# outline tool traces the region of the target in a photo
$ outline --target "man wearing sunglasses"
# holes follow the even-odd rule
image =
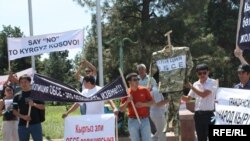
[[[156,81],[154,78],[146,74],[146,66],[143,64],[139,64],[137,67],[137,68],[139,75],[138,74],[139,80],[139,85],[146,87],[151,91],[151,94],[153,99],[156,104],[152,105],[150,108],[150,121],[152,136],[152,140],[155,141],[164,141],[166,140],[166,136],[163,130],[166,123],[165,119],[166,119],[165,115],[167,106],[167,101],[166,101],[161,93],[159,93]]]
[[[85,72],[85,76],[94,76],[96,82],[96,67],[88,61],[87,60],[83,60],[80,64],[80,65],[75,75],[76,79],[79,81],[81,86],[80,87],[80,91],[83,91],[85,88],[83,82],[84,76],[81,75],[81,72],[84,67],[85,69],[84,68]],[[83,116],[86,112],[86,104],[82,104],[80,107],[80,111]]]
[[[121,99],[120,111],[124,111],[128,106],[128,127],[131,141],[141,141],[139,140],[146,141],[152,141],[151,136],[151,131],[149,119],[149,107],[154,104],[153,98],[152,97],[148,89],[144,87],[139,86],[139,81],[138,74],[136,73],[131,73],[126,76],[126,79],[129,85],[129,89],[128,90],[129,96],[126,98]],[[132,106],[131,101],[133,101],[135,105],[136,109],[137,112],[141,122],[141,124],[140,125],[138,121],[134,110]]]
[[[195,104],[195,112],[194,117],[196,132],[198,140],[199,141],[207,141],[208,135],[208,128],[210,124],[215,124],[211,120],[214,115],[214,110],[215,92],[218,87],[218,84],[216,80],[209,78],[209,69],[207,65],[205,64],[198,64],[196,68],[196,72],[199,79],[199,80],[192,84],[190,82],[186,84],[186,87],[190,88],[190,90],[187,96],[182,96],[182,100],[186,102],[187,102],[192,99],[190,98],[194,98],[196,99]]]

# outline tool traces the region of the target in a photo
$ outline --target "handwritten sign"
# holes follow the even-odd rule
[[[115,118],[114,114],[103,114],[101,115],[90,115],[74,116],[70,116],[66,118],[65,117],[64,132],[64,141],[92,141],[96,140],[115,141]]]
[[[186,57],[185,55],[182,55],[178,56],[170,58],[158,60],[156,62],[160,72],[165,71],[170,71],[182,68],[186,68]]]

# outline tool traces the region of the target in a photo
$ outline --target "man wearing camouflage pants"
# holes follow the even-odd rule
[[[170,45],[168,45],[164,47],[164,49],[153,53],[152,56],[152,60],[151,64],[152,68],[152,72],[155,73],[158,69],[159,73],[159,84],[160,82],[159,91],[161,93],[165,93],[164,97],[169,100],[168,114],[166,118],[167,123],[166,124],[164,129],[163,132],[167,132],[168,130],[169,123],[172,122],[172,126],[176,137],[180,135],[179,110],[180,104],[180,99],[183,94],[183,91],[185,83],[188,82],[188,77],[191,71],[193,66],[192,57],[188,47],[173,47]]]

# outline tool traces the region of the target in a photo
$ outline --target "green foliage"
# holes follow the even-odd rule
[[[233,83],[237,82],[237,76],[234,70],[239,63],[233,55],[233,51],[235,47],[235,39],[238,13],[239,5],[239,1],[235,0],[228,1],[226,0],[206,0],[202,1],[192,0],[188,0],[184,1],[180,0],[175,1],[165,0],[153,1],[149,0],[133,1],[115,0],[117,1],[107,0],[102,5],[104,22],[102,23],[104,54],[104,73],[106,82],[108,82],[119,75],[118,71],[119,63],[119,49],[121,44],[124,49],[124,59],[123,61],[125,74],[132,71],[136,71],[136,64],[143,63],[149,66],[151,59],[152,52],[162,49],[166,44],[166,39],[164,35],[167,31],[172,30],[171,39],[171,43],[175,46],[185,46],[190,47],[195,65],[205,62],[211,66],[212,77],[220,79],[220,85],[231,87]],[[86,43],[85,55],[90,59],[97,59],[97,42],[95,30],[96,30],[96,23],[93,21]],[[129,38],[133,41],[139,41],[136,45],[129,42],[123,42],[123,38]],[[191,81],[195,81],[197,78],[194,71],[190,77]],[[94,6],[87,3],[86,2],[84,6]],[[94,2],[94,0],[84,0],[83,4],[85,1]]]
[[[45,59],[43,63],[44,63],[44,69],[41,73],[51,78],[53,78],[63,83],[68,84],[76,88],[77,86],[77,80],[75,80],[73,69],[72,61],[67,59],[68,55],[68,51],[62,51],[58,52],[54,52],[49,54],[49,59]]]
[[[0,75],[4,75],[8,74],[8,63],[7,40],[8,37],[22,37],[24,36],[23,33],[20,28],[16,27],[14,27],[14,28],[9,25],[10,26],[3,26],[3,30],[0,33],[0,68]],[[14,60],[10,62],[11,64],[11,69],[13,72],[17,72],[31,67],[31,61],[30,57],[24,57],[26,58],[22,58]]]

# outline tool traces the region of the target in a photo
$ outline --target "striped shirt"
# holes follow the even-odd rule
[[[191,89],[188,95],[194,98],[195,98],[195,111],[213,111],[215,108],[215,93],[218,87],[217,81],[213,79],[209,78],[203,83],[203,84],[198,81],[197,81],[192,85],[197,89],[202,91],[206,90],[210,90],[212,93],[207,96],[203,98],[198,95],[192,90]]]

